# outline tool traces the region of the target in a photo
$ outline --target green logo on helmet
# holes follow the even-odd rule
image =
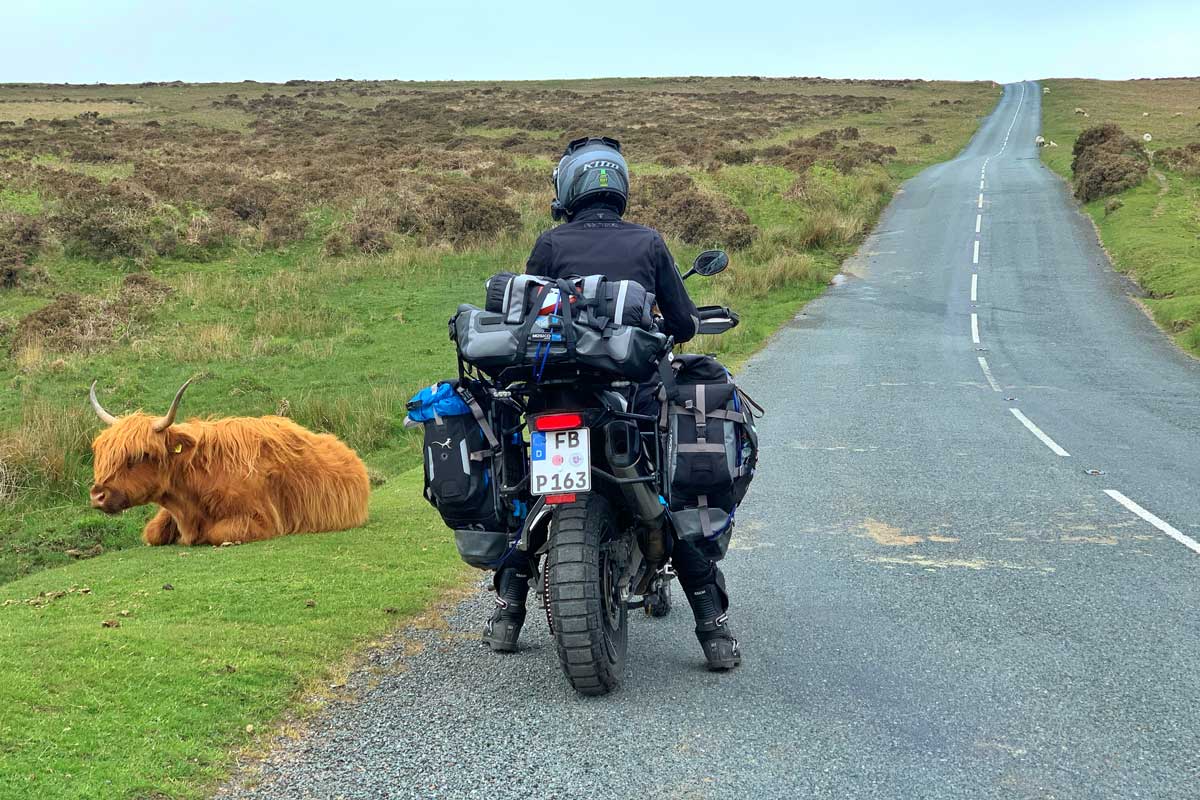
[[[608,187],[609,183],[608,177],[606,169],[602,168],[601,167],[599,177],[599,187]]]

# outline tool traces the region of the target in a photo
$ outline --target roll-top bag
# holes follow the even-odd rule
[[[514,368],[528,369],[536,381],[548,371],[563,367],[592,369],[639,382],[652,378],[666,349],[667,337],[655,329],[650,312],[654,297],[633,281],[607,281],[603,278],[551,281],[537,276],[513,275],[493,277],[488,286],[488,299],[493,311],[463,304],[451,322],[450,333],[462,360],[492,375]]]

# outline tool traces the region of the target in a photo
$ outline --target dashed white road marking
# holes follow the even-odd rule
[[[978,273],[972,274],[970,294],[970,300],[972,303],[977,302]]]
[[[1175,540],[1196,553],[1200,554],[1200,543],[1181,532],[1166,522],[1127,497],[1119,491],[1106,488],[1105,493],[1129,510]]]
[[[974,241],[973,254],[973,264],[979,264],[979,247],[980,243],[978,239]]]
[[[977,360],[983,372],[986,379],[993,391],[997,392],[1001,391],[1000,387],[994,378],[987,362],[983,356],[979,356]]]
[[[980,344],[978,318],[976,313],[972,313],[970,317],[972,342],[975,344]]]
[[[975,233],[979,234],[981,230],[981,226],[982,216],[981,214],[977,214],[976,222],[975,227]]]
[[[983,193],[981,192],[978,197],[978,208],[982,209],[983,205]]]
[[[979,188],[982,190],[985,188],[985,180],[981,179]]]
[[[1001,148],[996,155],[998,156],[1002,154],[1006,148],[1010,136],[1016,121],[1017,121],[1026,91],[1026,84],[1023,80],[1021,83],[1021,95],[1012,120],[1005,135]]]
[[[1009,408],[1010,412],[1029,430],[1044,444],[1057,455],[1063,457],[1069,457],[1069,453],[1059,445],[1030,420],[1017,408]]]

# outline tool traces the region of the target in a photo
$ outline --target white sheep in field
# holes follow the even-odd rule
[[[1059,146],[1055,141],[1051,140],[1047,142],[1046,146],[1049,147],[1057,147]]]
[[[1152,137],[1150,133],[1149,134],[1148,132],[1143,134],[1143,140],[1148,143],[1152,141]]]
[[[1042,147],[1046,146],[1046,139],[1041,135],[1035,136],[1035,146]]]
[[[1143,117],[1147,117],[1151,115],[1150,114],[1149,112],[1143,112],[1142,115]]]
[[[1074,107],[1074,114],[1079,115],[1086,115],[1087,112],[1083,108],[1079,107]]]

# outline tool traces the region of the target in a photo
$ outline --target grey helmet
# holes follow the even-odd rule
[[[556,196],[551,206],[552,216],[556,221],[572,215],[584,198],[596,198],[601,195],[607,196],[618,209],[618,213],[623,214],[626,208],[629,188],[627,164],[620,151],[620,144],[617,140],[606,137],[589,137],[573,140],[567,147],[552,175]]]

